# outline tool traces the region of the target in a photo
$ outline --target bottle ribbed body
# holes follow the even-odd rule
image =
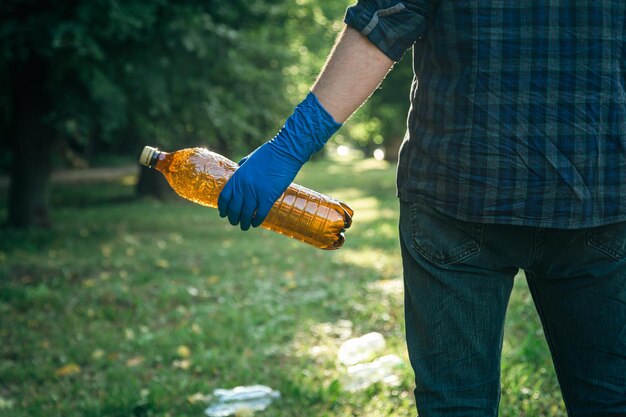
[[[350,226],[353,212],[347,205],[328,196],[292,183],[275,203],[261,227],[271,230],[323,249],[338,249],[345,241],[343,233]],[[170,153],[161,152],[155,159],[154,167],[162,172],[173,189],[181,196],[196,203],[215,208],[220,194],[224,186],[237,167],[235,163],[220,155],[203,148],[189,148]]]

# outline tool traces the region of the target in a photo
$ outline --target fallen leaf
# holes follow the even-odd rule
[[[81,369],[77,364],[73,363],[70,363],[58,369],[55,372],[57,376],[68,376],[80,373]]]
[[[177,368],[185,370],[189,369],[191,363],[188,359],[185,359],[181,360],[175,360],[173,361],[173,365],[176,369]]]
[[[160,268],[166,269],[169,268],[170,265],[168,261],[164,259],[158,259],[155,261],[155,265]]]
[[[208,402],[209,396],[199,392],[187,397],[188,402],[192,404],[194,404],[200,402]]]
[[[92,355],[92,359],[97,360],[98,360],[105,356],[103,355],[105,354],[104,350],[100,349],[97,349],[93,351]]]
[[[191,352],[189,348],[185,345],[180,345],[177,349],[177,353],[180,357],[184,358],[188,358],[191,356]]]
[[[299,286],[298,285],[296,281],[292,279],[289,279],[285,285],[284,284],[283,289],[287,291],[295,289]]]
[[[193,333],[198,335],[202,334],[202,328],[196,323],[194,323],[191,328],[191,329]]]
[[[129,367],[134,367],[140,365],[144,360],[145,359],[141,356],[138,356],[131,358],[126,361],[126,365]]]

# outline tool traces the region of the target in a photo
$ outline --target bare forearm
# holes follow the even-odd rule
[[[343,123],[354,111],[360,107],[378,86],[393,65],[393,61],[384,54],[365,37],[351,27],[346,27],[340,36],[331,54],[313,87],[312,91],[324,107],[333,117],[338,122]]]

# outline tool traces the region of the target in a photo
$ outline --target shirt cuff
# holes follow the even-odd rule
[[[421,37],[426,30],[435,13],[438,1],[430,0],[396,1],[392,0],[360,0],[355,4],[347,9],[344,21],[347,25],[357,30],[366,37],[386,55],[394,61],[399,61],[407,50]]]

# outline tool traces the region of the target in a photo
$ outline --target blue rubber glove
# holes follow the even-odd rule
[[[241,230],[247,230],[251,227],[258,227],[264,221],[273,205],[291,183],[302,166],[315,152],[319,151],[333,134],[341,127],[323,107],[311,91],[302,103],[298,105],[283,127],[275,137],[258,148],[240,162],[240,166],[225,185],[218,199],[218,207],[221,218],[227,216],[232,225],[240,224]]]

